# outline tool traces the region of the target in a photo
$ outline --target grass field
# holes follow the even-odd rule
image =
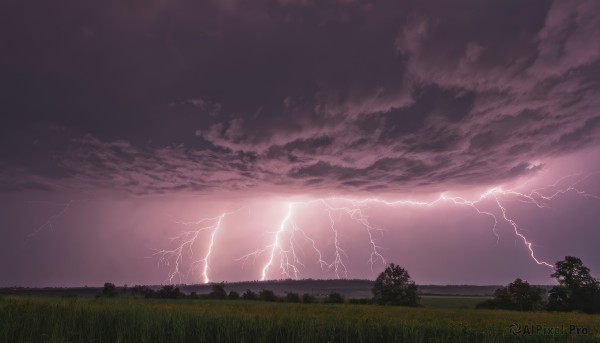
[[[166,300],[149,300],[129,298],[106,299],[15,296],[4,296],[0,301],[0,341],[7,342],[260,342],[506,342],[600,342],[600,316],[570,313],[530,313],[452,308],[447,306],[469,306],[471,300],[457,299],[462,297],[425,297],[424,303],[438,308],[383,307],[372,305],[339,305],[272,303],[252,301]],[[587,328],[587,335],[548,334],[514,335],[508,330],[512,323],[545,327],[563,327],[568,333],[569,325]]]
[[[426,307],[451,308],[470,308],[474,309],[476,305],[486,300],[487,299],[491,299],[491,297],[472,296],[448,296],[430,295],[421,296],[421,304]]]

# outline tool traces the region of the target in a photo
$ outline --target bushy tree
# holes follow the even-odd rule
[[[229,301],[230,300],[236,300],[240,299],[240,294],[236,291],[231,290],[228,296]]]
[[[418,306],[419,306],[420,298],[417,293],[417,287],[410,277],[407,271],[403,268],[393,263],[391,263],[378,277],[372,290],[373,295],[373,299],[377,304],[384,305]]]
[[[107,282],[106,282],[103,287],[102,291],[95,296],[98,297],[116,297],[118,294],[116,287],[113,283]]]
[[[245,300],[256,300],[257,298],[257,297],[256,293],[249,289],[248,289],[242,294],[242,298]]]
[[[566,256],[564,260],[556,262],[555,267],[555,271],[551,276],[557,279],[559,284],[551,289],[549,293],[548,305],[548,309],[554,311],[582,311],[588,313],[593,313],[600,312],[600,285],[598,281],[591,276],[589,268],[585,267],[579,258],[571,256]]]
[[[174,299],[178,298],[183,297],[183,294],[178,287],[176,287],[173,285],[165,285],[158,291],[157,296],[162,299]]]
[[[511,310],[526,311],[539,310],[544,308],[545,302],[545,290],[539,287],[532,286],[527,282],[518,278],[513,282],[508,285],[508,286],[497,289],[494,294],[494,298],[485,301],[477,305],[478,308],[505,309]]]
[[[265,301],[274,302],[278,300],[278,298],[273,291],[264,289],[259,294],[259,299]]]
[[[152,298],[156,296],[156,292],[149,287],[147,286],[136,285],[136,286],[130,288],[130,291],[133,296],[137,296],[140,295],[144,297],[145,298]]]
[[[331,292],[325,299],[324,303],[337,304],[344,303],[344,298],[342,294],[335,292]]]
[[[306,293],[305,292],[302,296],[302,302],[307,304],[312,303],[314,303],[316,300],[314,296],[310,294]]]
[[[209,298],[222,300],[227,298],[227,293],[224,288],[224,283],[218,283],[220,284],[216,284],[212,285],[212,291],[208,294]]]
[[[286,294],[286,296],[285,301],[287,302],[296,303],[300,302],[300,297],[298,293],[290,292]]]

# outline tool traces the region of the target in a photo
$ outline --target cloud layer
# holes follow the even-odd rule
[[[5,191],[60,188],[119,189],[138,194],[222,190],[278,190],[288,192],[377,192],[444,189],[501,182],[539,171],[546,158],[560,156],[597,144],[600,121],[600,15],[600,4],[595,1],[560,2],[534,1],[524,4],[519,1],[442,3],[435,1],[310,1],[202,2],[158,0],[136,4],[109,1],[99,5],[68,2],[59,6],[39,2],[37,9],[17,3],[3,4],[1,74],[0,83],[4,122],[0,131],[0,188]]]

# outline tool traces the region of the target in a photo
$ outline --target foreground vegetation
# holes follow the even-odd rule
[[[565,260],[557,262],[554,275],[560,283],[551,289],[547,298],[545,289],[531,285],[520,279],[496,290],[493,297],[428,296],[419,294],[418,289],[406,270],[392,263],[378,277],[372,290],[373,298],[346,298],[342,293],[332,292],[323,297],[287,292],[283,295],[264,289],[257,293],[249,289],[241,294],[234,290],[226,291],[225,284],[213,284],[211,293],[204,294],[185,294],[175,285],[167,285],[157,289],[141,285],[119,289],[108,281],[95,298],[14,296],[0,298],[0,341],[13,342],[275,342],[495,342],[511,341],[532,342],[600,342],[600,315],[593,314],[600,311],[600,284],[578,258],[567,256]]]
[[[483,310],[452,308],[435,308],[340,304],[310,304],[276,303],[238,300],[234,301],[202,300],[116,298],[59,298],[18,296],[0,297],[0,341],[11,342],[202,342],[383,342],[395,341],[416,342],[501,342],[505,341],[554,342],[573,341],[600,342],[600,316],[573,313],[521,312],[497,310]],[[563,327],[564,332],[547,334],[543,332],[513,335],[509,328],[514,323],[523,326],[539,325],[545,328]],[[587,334],[567,335],[570,325],[586,328]]]

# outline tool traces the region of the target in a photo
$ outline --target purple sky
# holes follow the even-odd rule
[[[520,277],[535,283],[550,283],[551,264],[569,254],[582,258],[594,275],[600,275],[600,183],[600,1],[366,1],[354,0],[202,1],[172,0],[83,2],[70,0],[58,4],[37,0],[26,2],[10,1],[0,4],[0,208],[0,285],[48,286],[99,285],[106,281],[129,284],[299,278],[374,278],[389,261],[405,266],[418,283],[453,284],[503,284]]]

